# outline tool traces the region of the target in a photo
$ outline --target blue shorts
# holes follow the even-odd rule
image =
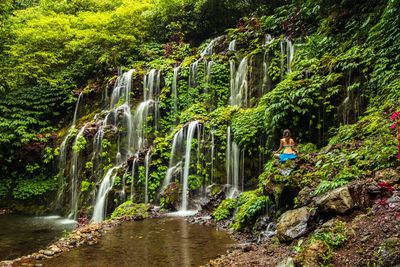
[[[279,155],[281,163],[282,162],[284,162],[288,160],[289,159],[294,159],[298,157],[293,153],[288,153],[290,154],[284,153]]]

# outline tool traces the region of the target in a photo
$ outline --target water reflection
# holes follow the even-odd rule
[[[219,232],[212,228],[186,222],[184,218],[166,217],[167,218],[145,220],[136,222],[127,222],[105,235],[100,243],[94,246],[76,249],[52,259],[38,263],[43,263],[47,266],[137,266],[143,267],[146,266],[198,266],[206,263],[209,259],[225,252],[234,243],[225,232]]]
[[[63,231],[71,231],[75,226],[76,222],[72,220],[68,220],[58,216],[36,217],[23,216],[21,215],[12,214],[8,215],[0,215],[0,260],[12,259],[35,252],[46,247],[57,240],[63,235]]]

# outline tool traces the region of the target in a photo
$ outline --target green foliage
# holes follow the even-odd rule
[[[311,143],[307,143],[303,144],[299,144],[297,148],[299,154],[304,154],[313,153],[317,152],[317,148],[315,144]]]
[[[1,179],[0,182],[0,199],[7,197],[11,189],[13,181],[11,180],[13,179]]]
[[[94,185],[94,183],[90,183],[89,181],[82,181],[81,184],[81,192],[86,192],[92,184],[93,187]]]
[[[57,180],[52,177],[49,178],[41,176],[36,176],[35,178],[29,179],[18,178],[15,182],[16,184],[13,190],[12,194],[15,199],[27,199],[36,196],[41,196],[49,191],[53,191],[57,189]]]
[[[235,199],[228,199],[230,198],[223,200],[219,206],[215,209],[213,213],[213,217],[215,221],[220,221],[226,219],[231,216],[234,210],[236,209],[237,205],[237,200]]]
[[[116,176],[114,180],[114,186],[116,187],[120,187],[121,185],[121,178],[118,176]]]
[[[260,137],[264,135],[266,130],[264,126],[264,120],[265,106],[261,106],[251,109],[244,110],[236,113],[232,121],[232,129],[234,137],[235,142],[239,145],[241,149],[248,150],[255,147],[258,143]]]
[[[148,216],[147,211],[148,210],[145,204],[143,203],[138,204],[134,203],[131,201],[126,201],[126,202],[117,207],[113,212],[110,218],[111,219],[118,217],[132,215],[136,216],[143,219],[147,217]]]
[[[71,148],[74,150],[78,153],[86,149],[87,140],[86,139],[84,136],[79,136],[76,141],[76,144]]]
[[[259,216],[263,214],[269,206],[273,205],[268,196],[259,196],[259,193],[256,191],[249,191],[242,194],[237,203],[237,211],[234,217],[234,223],[231,224],[231,227],[236,231],[246,231],[250,230],[256,220]]]
[[[196,103],[182,113],[180,119],[181,123],[186,123],[190,121],[197,120],[207,120],[207,116],[208,114],[205,103]]]
[[[337,220],[330,223],[329,222],[322,226],[322,228],[315,232],[313,236],[314,241],[315,240],[320,240],[326,244],[332,249],[335,249],[340,247],[347,243],[348,239],[348,232],[346,229],[346,224],[341,221]]]

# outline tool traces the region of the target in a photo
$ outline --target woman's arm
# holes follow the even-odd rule
[[[280,142],[280,146],[278,150],[273,152],[273,154],[279,153],[282,149],[283,147],[283,143],[281,138]]]

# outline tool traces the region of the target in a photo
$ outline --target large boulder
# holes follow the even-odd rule
[[[329,192],[316,199],[316,204],[320,209],[323,213],[343,214],[351,210],[355,205],[350,193],[348,186],[344,186]]]
[[[278,238],[282,241],[288,242],[303,235],[307,233],[310,223],[315,215],[317,211],[312,210],[308,207],[303,207],[301,208],[287,211],[281,216],[277,225],[277,234]]]

